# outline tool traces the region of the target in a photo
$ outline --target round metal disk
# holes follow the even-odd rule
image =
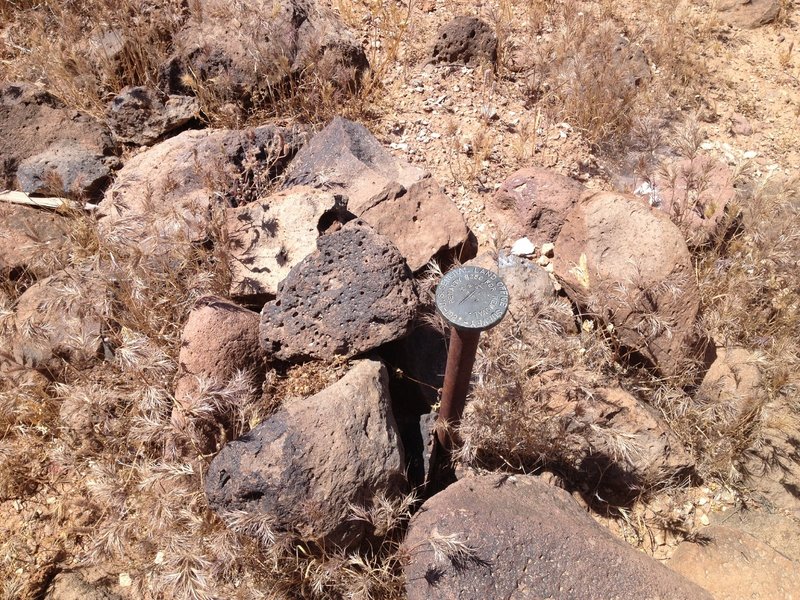
[[[480,267],[466,266],[451,270],[443,277],[436,290],[436,305],[439,311],[449,323],[460,329],[480,331],[488,329],[500,322],[508,309],[509,301],[509,293],[504,283],[496,273]]]

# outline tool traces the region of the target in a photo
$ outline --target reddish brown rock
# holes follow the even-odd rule
[[[338,231],[318,238],[316,251],[294,267],[283,283],[276,299],[266,304],[262,312],[261,329],[262,341],[269,354],[285,361],[310,357],[328,359],[338,356],[355,356],[407,335],[415,317],[418,299],[410,271],[403,258],[387,238],[376,233],[361,221],[352,221]]]
[[[231,204],[244,203],[257,199],[258,187],[253,182],[265,184],[275,177],[289,161],[302,143],[303,138],[300,132],[284,128],[265,126],[246,130],[204,130],[184,132],[132,157],[119,172],[114,183],[107,191],[100,205],[100,228],[104,235],[139,241],[150,251],[158,251],[159,243],[170,244],[177,240],[202,241],[208,237],[213,206],[222,204],[220,197]]]
[[[541,462],[544,455],[549,463],[574,474],[572,479],[584,482],[603,498],[623,502],[666,481],[677,479],[693,469],[693,459],[659,413],[621,388],[612,386],[589,373],[572,369],[567,377],[562,371],[551,370],[531,378],[525,393],[508,400],[511,405],[497,412],[493,399],[480,398],[465,411],[462,432],[478,455],[484,457],[488,465],[493,465],[496,456],[511,456],[510,460],[526,464]],[[497,438],[487,437],[486,429],[498,432]],[[494,412],[493,418],[485,416]]]
[[[267,359],[258,336],[259,314],[243,308],[229,301],[213,296],[199,298],[189,316],[183,331],[179,359],[180,370],[175,392],[175,404],[172,414],[172,425],[179,429],[187,426],[198,402],[201,388],[210,386],[223,387],[241,370],[250,377],[255,395],[264,377]],[[209,445],[220,428],[212,426],[200,435]],[[231,424],[225,422],[225,415],[218,415],[223,428]]]
[[[69,219],[50,210],[39,209],[35,207],[11,204],[0,201],[0,278],[16,279],[26,274],[36,277],[45,277],[61,267],[67,259],[70,246],[68,234],[71,223]]]
[[[545,401],[546,411],[560,419],[568,419],[567,436],[553,443],[561,445],[561,452],[577,469],[585,470],[592,481],[605,488],[624,493],[643,489],[689,471],[693,466],[693,460],[659,414],[624,390],[615,387],[593,389],[589,395],[567,388],[562,388]]]
[[[110,312],[109,292],[88,269],[71,268],[59,272],[34,284],[23,293],[18,300],[13,322],[14,334],[12,338],[11,349],[14,360],[21,365],[37,369],[58,371],[65,362],[77,367],[88,365],[98,357],[102,346],[103,334]]]
[[[710,596],[703,590],[617,538],[597,523],[563,490],[550,486],[534,477],[488,475],[463,479],[427,501],[412,519],[402,550],[409,560],[404,570],[408,600],[513,598],[518,599],[654,600],[710,600]]]
[[[367,533],[366,522],[352,519],[352,506],[371,506],[377,494],[394,497],[405,490],[404,461],[388,391],[388,376],[382,363],[372,360],[363,360],[356,363],[340,381],[310,398],[292,401],[245,436],[226,445],[211,463],[205,479],[205,490],[211,506],[224,517],[229,511],[244,511],[251,515],[266,517],[277,531],[291,532],[303,539],[340,546],[355,544]]]
[[[434,256],[446,263],[455,255],[464,260],[474,257],[474,249],[468,242],[470,233],[459,210],[451,200],[444,195],[436,182],[429,178],[429,174],[414,166],[393,158],[365,127],[359,124],[337,117],[313,138],[298,154],[287,170],[284,188],[299,185],[308,185],[343,195],[347,200],[347,210],[367,222],[379,233],[390,239],[405,257],[412,271],[419,272]]]
[[[547,169],[532,167],[522,169],[511,175],[501,186],[495,195],[493,203],[499,211],[498,218],[510,227],[514,236],[526,236],[538,246],[556,240],[568,212],[580,199],[585,189],[580,183]]]
[[[673,570],[706,589],[716,598],[758,600],[789,599],[797,597],[797,592],[800,587],[800,563],[787,557],[749,534],[726,527],[714,526],[701,530],[702,539],[701,543],[685,541],[677,548],[668,565]]]
[[[730,129],[733,134],[740,136],[749,136],[754,133],[754,129],[753,125],[749,119],[740,113],[733,113],[730,118]]]
[[[692,160],[684,160],[668,166],[658,173],[654,186],[655,192],[651,197],[651,204],[664,211],[683,232],[690,248],[701,246],[717,239],[725,233],[726,216],[729,205],[734,201],[736,194],[733,184],[733,175],[728,167],[721,162],[703,157],[698,157]]]
[[[437,182],[429,178],[413,184],[406,192],[398,191],[371,206],[362,208],[358,215],[379,233],[387,237],[401,252],[413,273],[421,270],[432,258],[439,258],[444,264],[455,254],[462,260],[474,256],[474,248],[467,244],[470,232],[461,213],[454,203],[443,194]]]
[[[631,196],[615,193],[598,193],[580,202],[568,215],[555,246],[554,271],[571,299],[587,314],[599,320],[603,326],[612,325],[610,333],[623,350],[635,352],[649,361],[665,375],[674,375],[681,371],[684,359],[692,359],[692,333],[700,302],[699,293],[688,248],[680,231],[664,213]]]

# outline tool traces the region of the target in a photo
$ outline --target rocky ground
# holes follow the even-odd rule
[[[0,189],[0,591],[7,598],[791,598],[798,593],[800,516],[797,317],[800,310],[797,119],[800,112],[797,11],[792,2],[769,0],[665,3],[618,0],[517,2],[227,1],[34,3],[0,1]],[[435,495],[424,483],[447,349],[448,328],[432,304],[441,273],[463,262],[495,271],[509,287],[510,314],[482,338],[453,464],[456,481]]]

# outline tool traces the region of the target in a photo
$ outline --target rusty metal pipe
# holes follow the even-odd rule
[[[453,327],[450,337],[450,342],[437,426],[437,438],[442,448],[449,452],[457,442],[455,428],[460,422],[463,412],[468,391],[480,336],[480,331],[471,331],[463,330]]]
[[[459,442],[456,430],[461,420],[470,383],[481,331],[491,328],[501,321],[508,309],[509,295],[506,287],[496,272],[474,266],[454,268],[443,277],[436,291],[436,305],[439,312],[452,327],[444,382],[434,442],[426,482],[426,494],[432,494],[442,489],[454,479],[451,458],[453,447]]]

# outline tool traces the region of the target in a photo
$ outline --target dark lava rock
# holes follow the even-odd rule
[[[17,183],[20,190],[29,194],[68,196],[76,198],[98,199],[111,178],[111,171],[107,160],[101,155],[88,149],[82,145],[70,142],[56,142],[44,151],[22,161],[17,170]]]
[[[187,124],[199,114],[199,104],[196,98],[187,96],[165,96],[153,88],[143,86],[129,87],[124,88],[108,105],[108,123],[115,137],[119,142],[143,145],[150,145],[167,134]]]
[[[488,24],[478,18],[465,16],[458,16],[439,29],[436,42],[431,53],[431,61],[436,62],[473,64],[481,60],[487,60],[492,63],[497,63],[497,37]]]
[[[379,361],[363,360],[356,363],[340,381],[310,398],[292,401],[248,434],[226,445],[212,462],[205,480],[205,490],[211,506],[224,517],[226,512],[241,511],[266,517],[276,530],[295,534],[304,539],[341,546],[355,544],[368,532],[365,522],[351,519],[352,506],[370,506],[377,494],[393,497],[406,489],[403,454],[390,404],[385,367]]]
[[[0,86],[0,183],[0,188],[12,188],[16,186],[17,170],[22,161],[44,152],[53,145],[80,147],[88,155],[108,158],[111,166],[117,161],[113,156],[115,151],[109,132],[101,123],[90,116],[68,108],[64,104],[48,93],[28,83],[7,83]]]
[[[388,239],[376,233],[361,221],[351,221],[340,230],[318,238],[316,251],[294,267],[284,281],[276,299],[266,304],[262,312],[261,329],[262,342],[268,353],[282,360],[291,360],[311,357],[329,359],[335,356],[354,356],[405,336],[410,330],[417,309],[418,299],[409,269],[401,255]]]
[[[710,600],[710,596],[703,590],[617,538],[597,523],[563,490],[551,486],[531,476],[507,476],[488,475],[460,480],[426,502],[412,520],[403,547],[410,559],[405,569],[407,597],[411,600],[459,599],[480,600],[495,598],[573,600],[645,600]]]
[[[299,185],[306,185],[340,193],[348,198],[348,210],[358,216],[398,189],[407,189],[429,175],[419,168],[394,158],[363,125],[337,116],[301,149],[286,170],[283,187],[288,188]]]
[[[190,18],[174,39],[175,53],[161,68],[161,86],[169,93],[191,93],[196,85],[200,84],[241,105],[248,105],[258,97],[269,98],[280,90],[290,79],[316,75],[332,83],[338,90],[357,86],[369,65],[365,52],[353,33],[335,12],[313,0],[252,0],[246,3],[234,3],[227,0],[199,0],[195,18]]]

